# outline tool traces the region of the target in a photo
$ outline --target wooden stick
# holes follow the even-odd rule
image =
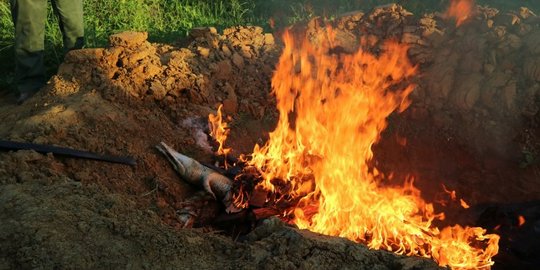
[[[260,208],[254,209],[252,210],[255,216],[255,218],[257,221],[263,219],[268,218],[272,216],[276,216],[280,214],[281,214],[281,212],[274,208],[266,207],[268,208]]]

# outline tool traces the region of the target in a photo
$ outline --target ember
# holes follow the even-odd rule
[[[518,226],[520,226],[520,227],[524,225],[526,221],[526,220],[521,214],[518,218]]]
[[[406,180],[404,185],[390,187],[383,182],[390,179],[368,164],[374,156],[371,148],[387,125],[386,118],[396,110],[400,112],[409,106],[408,96],[415,86],[408,82],[416,73],[416,68],[410,64],[407,55],[407,46],[394,42],[385,42],[380,54],[376,56],[361,49],[353,54],[331,54],[332,46],[335,42],[332,30],[328,28],[317,47],[305,38],[298,39],[287,31],[284,36],[285,47],[272,80],[273,93],[276,97],[279,111],[279,122],[265,145],[255,147],[248,163],[248,168],[256,168],[262,179],[256,188],[268,191],[267,205],[279,205],[282,217],[300,227],[324,234],[345,237],[355,241],[365,243],[371,248],[388,250],[400,254],[431,257],[443,266],[448,265],[455,269],[487,269],[493,264],[492,257],[497,254],[499,236],[487,233],[483,228],[455,226],[440,229],[431,224],[435,220],[444,220],[444,213],[435,213],[433,205],[424,201],[413,184],[413,179]],[[246,206],[249,198],[244,189],[241,196],[236,196],[238,206]],[[467,204],[461,199],[461,205],[467,209]]]

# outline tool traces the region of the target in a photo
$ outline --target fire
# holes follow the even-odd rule
[[[445,192],[450,195],[451,200],[456,201],[457,201],[457,197],[456,192],[455,190],[448,190],[444,184],[443,183],[442,187],[444,191]],[[464,200],[460,198],[459,201],[462,208],[466,209],[470,208],[469,204]],[[444,206],[445,204],[445,202],[439,202],[442,203]]]
[[[449,7],[444,15],[448,18],[454,18],[456,21],[456,26],[458,27],[461,25],[470,18],[473,12],[473,9],[475,5],[474,0],[452,0]]]
[[[216,115],[211,114],[208,116],[208,120],[210,128],[210,135],[218,142],[219,146],[217,153],[218,155],[222,155],[226,156],[231,150],[231,148],[225,148],[224,145],[225,140],[226,140],[230,130],[229,129],[227,122],[224,121],[221,109],[222,109],[222,105],[220,105]]]
[[[279,123],[264,146],[255,146],[249,165],[257,167],[264,179],[259,186],[277,195],[286,185],[288,193],[281,195],[291,201],[298,201],[292,212],[293,222],[300,227],[324,234],[344,237],[367,244],[370,248],[388,250],[400,254],[432,257],[441,265],[448,265],[455,269],[488,269],[493,264],[492,257],[497,254],[499,237],[477,227],[462,227],[458,225],[441,229],[434,227],[432,221],[444,219],[444,213],[435,213],[433,205],[424,201],[410,179],[402,186],[383,185],[384,176],[369,164],[373,156],[372,147],[379,139],[381,133],[387,126],[387,117],[395,111],[402,112],[410,103],[408,97],[415,87],[408,82],[418,71],[408,60],[406,46],[393,42],[386,42],[377,56],[361,49],[353,54],[340,54],[331,51],[334,38],[330,28],[320,42],[316,47],[305,38],[298,40],[290,33],[284,33],[285,46],[272,80],[272,90],[276,97],[279,114]]]
[[[462,199],[460,199],[460,205],[465,209],[467,209],[471,207]]]
[[[527,220],[523,217],[525,216],[519,215],[518,220],[518,226],[520,227],[524,225],[526,221]]]

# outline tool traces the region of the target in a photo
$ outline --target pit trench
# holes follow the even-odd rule
[[[211,162],[211,154],[198,145],[193,135],[196,123],[224,103],[225,112],[233,117],[229,145],[239,153],[249,153],[255,143],[263,142],[275,121],[276,114],[269,83],[280,49],[279,34],[271,35],[256,27],[237,27],[219,33],[210,28],[195,29],[186,48],[147,42],[145,33],[126,33],[113,36],[109,48],[71,52],[47,88],[22,107],[3,106],[1,136],[8,139],[68,146],[92,151],[121,155],[128,153],[139,160],[137,168],[37,155],[31,152],[3,153],[0,165],[5,202],[3,238],[10,244],[3,247],[2,254],[14,255],[0,260],[5,266],[60,265],[91,265],[104,267],[127,264],[128,259],[116,259],[99,251],[104,247],[133,260],[136,266],[151,262],[163,266],[243,266],[307,267],[300,258],[311,258],[307,262],[319,266],[339,260],[347,267],[379,265],[388,268],[406,265],[405,260],[382,252],[366,262],[366,257],[344,256],[352,253],[371,254],[352,243],[307,236],[270,223],[241,245],[214,234],[199,236],[196,231],[181,230],[176,214],[185,199],[193,195],[195,189],[182,182],[162,157],[152,147],[161,141],[166,141],[179,151],[205,162]],[[450,202],[447,222],[485,226],[492,232],[501,220],[505,222],[498,232],[510,234],[534,233],[536,213],[525,203],[539,199],[538,133],[539,77],[536,69],[540,37],[537,17],[516,10],[517,24],[513,16],[482,7],[474,20],[459,28],[437,15],[413,16],[398,6],[388,6],[365,13],[352,13],[333,21],[344,52],[355,51],[360,35],[369,38],[375,45],[385,39],[394,38],[410,45],[410,58],[421,70],[411,108],[401,114],[392,116],[379,144],[374,148],[377,167],[396,176],[414,174],[427,202],[445,197],[441,184],[453,190],[473,207],[468,212]],[[520,243],[501,241],[502,261],[496,261],[496,267],[518,266],[525,267],[534,262],[534,242],[525,250],[519,250]],[[204,250],[212,250],[199,261],[181,262],[169,259],[177,252],[188,256],[199,255]],[[321,22],[314,20],[300,27],[314,33],[322,30]],[[68,247],[90,249],[88,254],[76,253],[64,259]],[[517,215],[525,215],[527,228],[516,227]],[[327,254],[319,251],[325,242],[330,240],[332,248]],[[304,238],[305,246],[293,247],[291,242]],[[494,207],[496,214],[486,218],[484,212]],[[168,250],[147,254],[143,250],[157,250],[164,247]],[[58,250],[50,254],[42,252],[42,247]],[[54,233],[53,228],[60,227],[65,234]],[[77,234],[94,235],[92,241]],[[219,205],[208,205],[206,209],[219,209]],[[148,239],[157,239],[155,244],[147,243]],[[289,247],[279,251],[278,245]]]

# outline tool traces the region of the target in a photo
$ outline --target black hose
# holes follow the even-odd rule
[[[62,156],[79,158],[116,163],[134,166],[136,165],[136,160],[132,157],[123,157],[102,155],[86,151],[78,150],[70,148],[60,147],[48,145],[29,143],[10,141],[0,140],[0,150],[8,151],[17,150],[33,150],[37,152],[45,154],[50,153]]]

